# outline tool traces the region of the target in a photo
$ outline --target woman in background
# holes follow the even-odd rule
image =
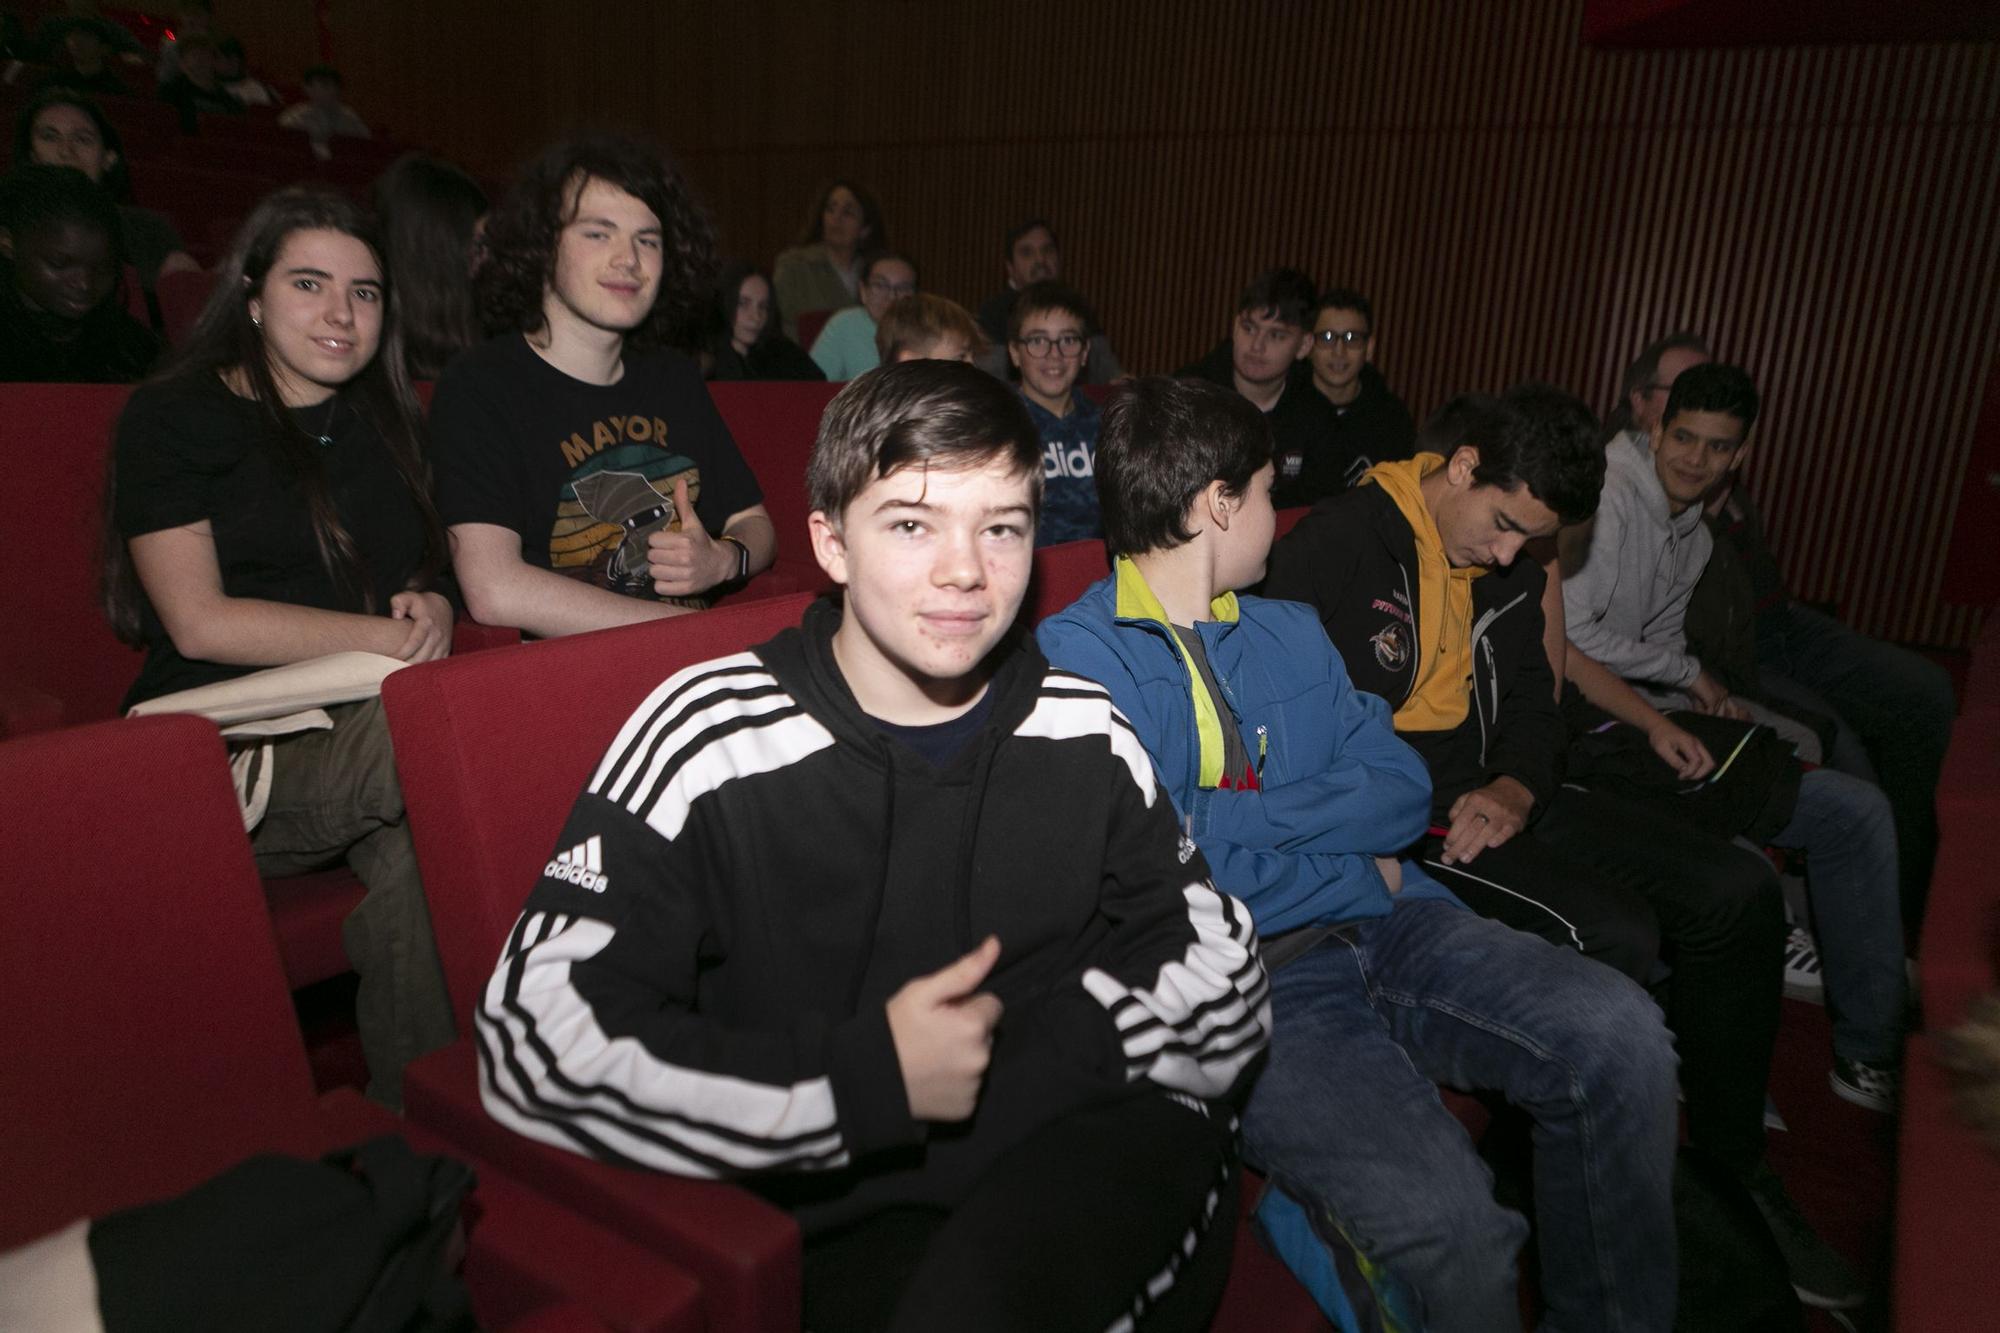
[[[869,256],[888,247],[890,241],[877,203],[865,189],[852,181],[836,180],[822,192],[796,245],[779,253],[774,265],[774,287],[785,336],[797,340],[800,314],[836,310],[857,304],[860,298],[861,263]]]
[[[480,231],[490,206],[486,194],[469,175],[452,164],[418,153],[409,153],[394,161],[373,184],[373,203],[387,247],[386,263],[397,294],[398,312],[411,378],[433,381],[454,356],[483,338],[470,278]]]
[[[421,663],[450,652],[454,608],[441,591],[446,542],[434,508],[383,250],[361,206],[328,191],[290,188],[265,198],[242,226],[201,317],[160,376],[134,392],[118,422],[107,492],[106,606],[115,629],[148,652],[130,703],[350,649]],[[343,943],[360,979],[355,1008],[374,1098],[397,1106],[404,1063],[452,1039],[452,1020],[379,698],[328,708],[334,727],[275,738],[269,804],[250,841],[264,874],[299,874],[345,860],[368,889],[343,926]]]
[[[31,99],[17,119],[12,161],[75,167],[106,190],[117,205],[121,226],[121,247],[127,259],[137,268],[142,286],[150,294],[163,274],[199,268],[170,221],[162,213],[133,204],[130,176],[117,132],[94,102],[71,89],[52,88]]]
[[[824,374],[808,354],[782,332],[770,280],[747,262],[733,261],[724,265],[718,278],[707,346],[710,380],[824,380]]]

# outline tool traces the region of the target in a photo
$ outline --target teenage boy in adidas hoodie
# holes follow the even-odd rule
[[[601,848],[596,888],[545,874],[504,951],[480,1018],[487,1109],[524,1135],[608,1159],[686,1175],[739,1178],[795,1212],[805,1233],[804,1300],[812,1329],[913,1329],[1205,1327],[1226,1276],[1233,1214],[1232,1120],[1223,1102],[1269,1035],[1268,988],[1247,910],[1213,888],[1137,741],[1101,686],[1050,668],[1030,639],[1010,634],[1029,577],[1042,466],[1038,435],[1011,390],[969,365],[915,360],[857,377],[828,408],[808,472],[814,553],[845,593],[763,647],[669,677],[625,724],[575,808],[558,846]]]
[[[1535,1118],[1543,1284],[1551,1328],[1669,1329],[1677,1277],[1670,1191],[1675,1132],[1672,1052],[1657,1009],[1638,986],[1581,956],[1467,911],[1433,877],[1398,853],[1423,836],[1431,805],[1424,762],[1393,733],[1383,701],[1358,691],[1310,609],[1235,593],[1261,579],[1275,528],[1270,436],[1254,407],[1223,389],[1200,383],[1147,378],[1107,407],[1097,463],[1101,508],[1117,559],[1113,573],[1037,631],[1051,662],[1102,682],[1141,738],[1217,880],[1253,911],[1272,978],[1274,1042],[1244,1115],[1247,1150],[1325,1231],[1353,1242],[1386,1310],[1429,1330],[1485,1330],[1518,1325],[1517,1262],[1527,1223],[1492,1198],[1489,1174],[1434,1084],[1494,1089]],[[1285,1202],[1267,1200],[1265,1217],[1293,1269],[1310,1278],[1321,1250]]]

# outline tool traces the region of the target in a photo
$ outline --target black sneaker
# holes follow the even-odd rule
[[[1803,1303],[1824,1310],[1852,1309],[1863,1305],[1866,1293],[1860,1281],[1844,1261],[1816,1233],[1798,1209],[1768,1161],[1761,1160],[1743,1180],[1785,1260],[1795,1292]]]
[[[1836,1054],[1829,1078],[1831,1089],[1837,1096],[1856,1105],[1887,1115],[1895,1114],[1900,1091],[1900,1073],[1893,1067],[1850,1060]]]

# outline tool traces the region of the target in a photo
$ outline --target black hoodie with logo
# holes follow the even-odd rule
[[[1001,648],[984,729],[942,770],[888,735],[858,707],[831,655],[839,609],[823,601],[794,629],[753,651],[691,667],[666,680],[624,725],[581,797],[502,955],[477,1016],[489,1112],[525,1135],[605,1159],[691,1176],[742,1178],[796,1212],[809,1233],[905,1201],[951,1206],[999,1152],[1064,1112],[1110,1099],[1167,1092],[1202,1101],[1226,1096],[1269,1035],[1267,987],[1248,910],[1213,888],[1200,855],[1182,836],[1141,744],[1100,685],[1050,668],[1029,640]],[[902,985],[956,961],[990,933],[1000,937],[1000,959],[982,987],[1005,1004],[977,1112],[961,1125],[913,1120],[884,1006]]]

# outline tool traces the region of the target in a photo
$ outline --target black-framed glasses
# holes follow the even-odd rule
[[[1035,333],[1015,340],[1017,345],[1027,350],[1030,355],[1040,358],[1058,352],[1066,358],[1080,355],[1088,340],[1076,332],[1065,332],[1057,336]]]
[[[1337,344],[1352,347],[1365,343],[1370,335],[1366,330],[1321,330],[1313,333],[1312,337],[1322,345],[1331,346]]]
[[[870,277],[866,285],[873,291],[881,295],[896,299],[914,294],[917,288],[915,283],[895,283],[881,277]]]

